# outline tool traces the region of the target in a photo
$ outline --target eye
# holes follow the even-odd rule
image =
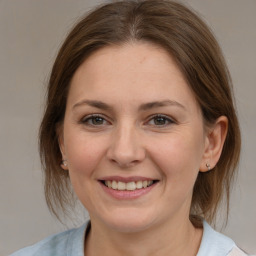
[[[82,119],[81,122],[83,124],[91,126],[99,126],[108,125],[109,123],[105,118],[99,115],[89,115],[91,116],[87,116]]]
[[[148,122],[149,125],[155,126],[159,126],[161,127],[169,125],[173,123],[175,123],[172,119],[164,115],[157,114],[159,115],[156,115],[152,117],[151,118]]]

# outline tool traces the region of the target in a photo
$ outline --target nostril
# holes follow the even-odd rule
[[[135,164],[139,164],[141,161],[141,160],[134,158],[136,157],[124,156],[114,156],[116,157],[112,157],[109,159],[111,163],[115,164],[123,168],[127,168],[137,165]]]
[[[145,158],[145,150],[139,139],[132,128],[130,129],[126,127],[125,129],[121,131],[117,131],[117,135],[116,133],[114,137],[113,135],[112,141],[108,149],[107,156],[110,161],[119,165],[119,166],[126,167],[132,166],[139,163],[140,162]],[[121,133],[123,134],[118,134]]]

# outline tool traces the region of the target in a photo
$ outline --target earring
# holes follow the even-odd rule
[[[67,166],[67,160],[62,160],[61,163],[60,167],[61,166],[64,170]]]
[[[209,172],[211,169],[211,167],[209,163],[206,163],[206,166],[208,169]]]

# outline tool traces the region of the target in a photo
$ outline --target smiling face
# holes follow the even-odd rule
[[[119,231],[130,232],[148,229],[161,224],[188,220],[193,188],[199,169],[204,169],[206,163],[205,152],[208,140],[205,134],[201,112],[195,98],[178,67],[166,51],[154,45],[143,43],[134,43],[129,45],[105,47],[91,55],[77,70],[72,80],[67,102],[65,117],[59,140],[63,158],[67,160],[71,182],[79,199],[89,212],[92,223],[99,224]]]

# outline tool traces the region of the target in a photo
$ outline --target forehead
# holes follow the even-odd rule
[[[120,46],[107,46],[95,52],[85,60],[75,73],[71,82],[71,86],[68,99],[71,101],[80,100],[84,97],[95,99],[104,97],[108,101],[113,101],[120,98],[124,103],[132,99],[134,103],[137,101],[148,101],[163,100],[171,98],[178,100],[184,103],[189,103],[197,104],[195,98],[182,73],[169,53],[162,48],[156,45],[145,43],[133,43]]]
[[[117,46],[107,46],[98,50],[89,56],[82,64],[75,73],[73,81],[79,79],[80,76],[83,76],[85,71],[89,74],[96,74],[104,73],[105,77],[110,77],[107,75],[112,75],[112,71],[114,71],[116,76],[112,77],[116,79],[121,75],[133,73],[133,74],[146,73],[152,73],[152,76],[148,77],[148,78],[152,79],[154,74],[167,73],[175,75],[176,79],[185,80],[181,72],[175,62],[171,56],[166,50],[161,47],[157,45],[148,43],[140,42],[136,42]],[[138,76],[134,77],[129,77],[130,81],[131,80],[139,77]]]

